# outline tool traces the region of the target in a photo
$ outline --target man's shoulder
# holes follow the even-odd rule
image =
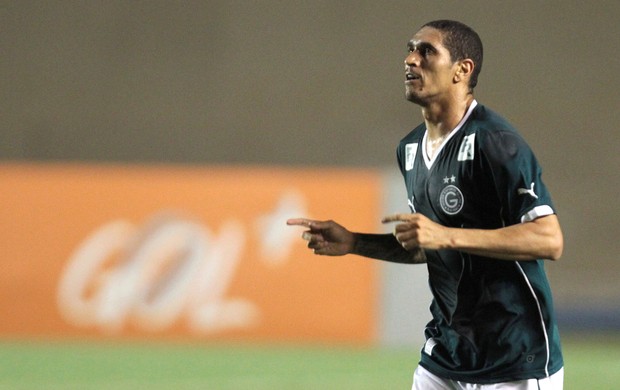
[[[531,149],[525,140],[518,131],[509,121],[499,114],[485,106],[479,105],[475,109],[468,123],[466,131],[467,134],[476,133],[476,141],[480,150],[489,158],[494,161],[507,161],[513,159],[518,155],[527,152],[531,153]]]
[[[490,133],[502,132],[517,133],[517,131],[511,123],[504,117],[493,110],[483,105],[478,104],[470,116],[467,126],[469,132],[475,132],[486,135]]]

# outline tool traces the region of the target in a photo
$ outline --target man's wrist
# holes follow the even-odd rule
[[[348,252],[351,254],[359,255],[359,249],[360,237],[360,233],[356,233],[354,232],[352,233],[353,241],[351,246],[351,250]]]

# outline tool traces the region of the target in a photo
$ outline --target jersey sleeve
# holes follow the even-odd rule
[[[480,145],[481,153],[485,159],[487,169],[502,208],[502,217],[507,225],[530,221],[546,215],[554,214],[555,210],[548,190],[542,180],[542,170],[533,152],[529,146],[519,134],[513,131],[495,131],[486,133]]]

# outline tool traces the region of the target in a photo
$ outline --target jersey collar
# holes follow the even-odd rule
[[[426,129],[422,141],[422,152],[424,161],[427,169],[430,169],[439,155],[444,146],[461,128],[470,116],[472,112],[477,105],[477,101],[474,99],[470,105],[467,111],[461,121],[457,125],[449,134],[444,140],[435,152],[432,159],[428,157],[427,152],[427,138],[428,132]]]

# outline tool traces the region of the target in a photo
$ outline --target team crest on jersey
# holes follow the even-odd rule
[[[474,159],[474,153],[475,133],[473,133],[464,137],[461,143],[457,159],[459,161],[466,161]]]
[[[464,197],[462,193],[459,188],[452,184],[447,186],[441,191],[439,199],[441,208],[446,214],[450,215],[454,215],[458,213],[462,210],[464,203]]]
[[[406,171],[409,171],[413,169],[418,147],[418,143],[409,143],[411,144],[406,144],[405,149],[405,167]]]

